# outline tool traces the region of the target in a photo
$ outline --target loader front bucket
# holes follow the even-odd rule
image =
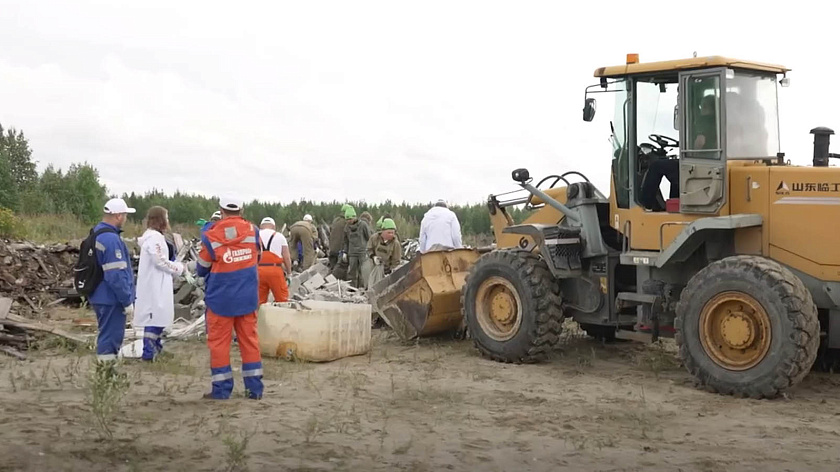
[[[403,341],[455,329],[460,326],[462,321],[460,293],[470,269],[479,257],[479,251],[472,249],[456,249],[447,251],[431,252],[417,255],[408,263],[396,270],[369,289],[369,298],[374,309],[398,335]]]

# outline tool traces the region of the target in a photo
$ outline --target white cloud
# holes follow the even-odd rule
[[[0,51],[0,123],[25,130],[41,164],[67,165],[84,160],[96,165],[109,189],[118,192],[155,188],[212,194],[233,191],[249,198],[334,200],[344,199],[429,201],[442,197],[455,202],[480,202],[490,193],[511,189],[510,170],[528,166],[534,176],[578,170],[587,174],[607,193],[610,148],[607,142],[610,103],[601,103],[595,124],[581,121],[583,91],[596,67],[621,62],[627,52],[640,52],[643,61],[690,56],[692,51],[784,63],[794,68],[791,88],[782,91],[782,148],[795,163],[809,163],[812,142],[807,130],[821,124],[840,128],[835,111],[840,103],[829,82],[838,69],[820,49],[801,42],[834,44],[828,18],[810,17],[805,6],[756,10],[724,2],[704,2],[705,10],[644,1],[630,14],[618,3],[595,10],[552,2],[522,4],[482,2],[426,2],[412,6],[397,2],[175,2],[151,1],[133,4],[93,1],[67,3],[56,1],[6,1],[0,23],[0,41],[9,46]]]

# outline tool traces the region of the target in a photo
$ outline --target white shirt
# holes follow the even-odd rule
[[[273,253],[282,258],[283,257],[282,248],[285,246],[289,246],[287,240],[283,234],[271,229],[261,229],[259,232],[262,247],[266,247],[268,244],[270,239],[274,234],[274,238],[271,241],[271,247],[267,247],[268,250]]]
[[[439,245],[447,248],[456,249],[462,247],[461,230],[456,214],[447,208],[435,206],[431,208],[424,216],[421,223],[419,242],[419,251],[423,253],[427,252],[432,246]]]

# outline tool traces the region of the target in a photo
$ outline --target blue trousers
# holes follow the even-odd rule
[[[146,326],[144,330],[143,352],[142,357],[143,360],[151,361],[162,349],[162,343],[161,338],[164,327],[158,327]]]
[[[118,305],[93,305],[97,318],[98,326],[97,347],[96,345],[97,360],[102,361],[116,361],[118,353],[123,343],[126,323],[126,319],[124,308]]]

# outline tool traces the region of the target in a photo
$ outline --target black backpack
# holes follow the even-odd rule
[[[104,277],[104,273],[97,259],[96,252],[96,238],[101,234],[108,232],[117,233],[112,228],[104,227],[97,231],[91,230],[89,236],[80,244],[79,258],[74,268],[74,287],[79,294],[88,297],[92,294]]]

